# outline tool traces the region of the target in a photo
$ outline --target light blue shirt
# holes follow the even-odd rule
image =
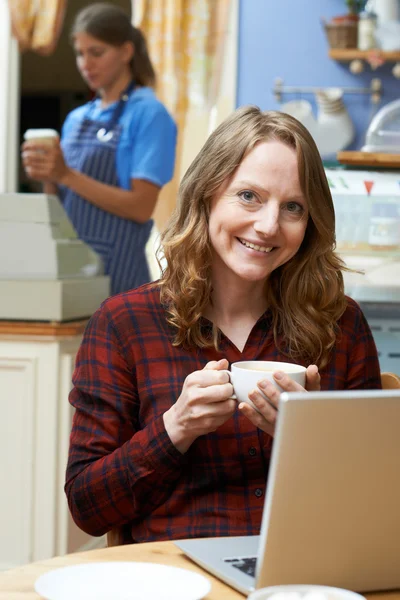
[[[175,123],[165,107],[157,98],[151,88],[143,87],[135,90],[131,93],[119,122],[122,127],[122,131],[116,154],[116,166],[118,177],[118,182],[121,188],[131,190],[131,179],[142,179],[161,187],[172,179],[174,169],[177,131]],[[66,138],[71,130],[80,124],[85,117],[95,120],[106,122],[110,120],[117,103],[113,103],[102,110],[99,98],[92,103],[88,103],[74,110],[67,116],[62,129],[62,139]]]

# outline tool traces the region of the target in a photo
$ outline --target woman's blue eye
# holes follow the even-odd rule
[[[248,190],[244,190],[246,191],[243,191],[238,194],[240,198],[246,202],[251,202],[255,200],[255,196],[254,193]]]
[[[290,202],[286,204],[286,208],[288,211],[289,212],[295,214],[299,214],[303,213],[304,210],[302,206],[296,202]]]

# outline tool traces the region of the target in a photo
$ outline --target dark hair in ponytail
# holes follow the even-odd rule
[[[104,42],[114,46],[120,46],[127,42],[132,42],[134,49],[134,53],[131,64],[132,74],[135,83],[141,86],[155,87],[156,83],[156,75],[148,53],[146,40],[142,32],[131,24],[128,14],[120,8],[111,4],[102,2],[91,4],[80,11],[75,18],[70,35],[72,42],[77,34],[84,32]]]

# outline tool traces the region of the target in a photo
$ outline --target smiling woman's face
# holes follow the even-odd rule
[[[229,184],[221,193],[216,195],[211,204],[209,223],[209,230],[213,253],[213,281],[236,282],[240,287],[245,282],[262,283],[267,280],[271,272],[291,259],[297,252],[303,242],[308,220],[308,204],[302,193],[298,173],[298,163],[295,150],[279,141],[260,142],[246,155]]]

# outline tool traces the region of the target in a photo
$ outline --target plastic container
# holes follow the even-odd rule
[[[369,232],[369,242],[371,249],[379,251],[380,250],[388,251],[400,249],[400,204],[396,202],[378,202],[372,205]]]
[[[336,231],[336,242],[338,251],[346,251],[348,250],[361,252],[370,250],[369,235],[371,204],[371,199],[363,195],[336,195],[332,193],[335,211]]]
[[[383,152],[396,154],[400,153],[400,98],[390,102],[381,108],[371,121],[366,134],[366,144],[360,150],[364,152]]]

